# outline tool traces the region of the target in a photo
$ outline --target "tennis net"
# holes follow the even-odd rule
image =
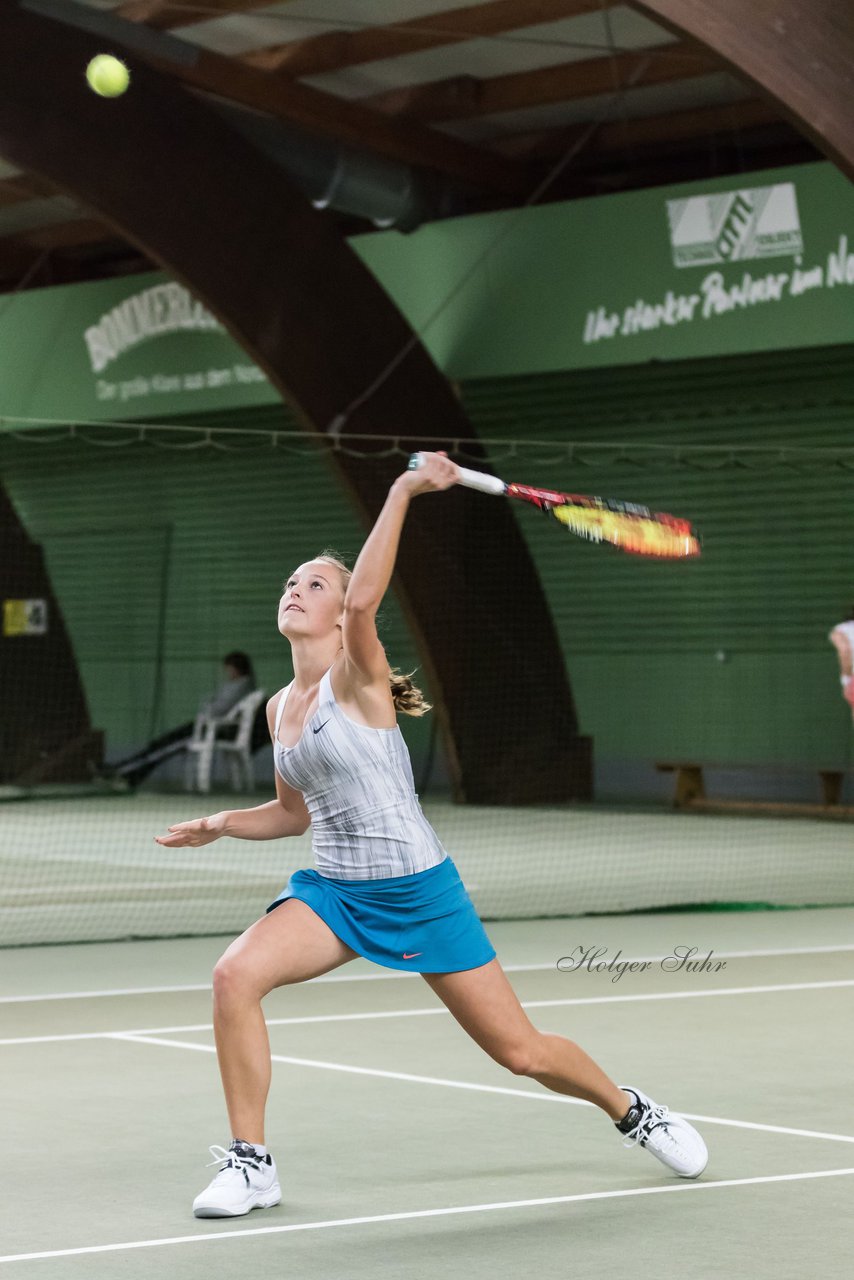
[[[3,569],[3,724],[0,728],[0,946],[235,931],[255,920],[295,868],[311,863],[309,838],[264,844],[226,840],[198,849],[165,850],[152,839],[174,821],[265,801],[274,794],[270,745],[252,755],[255,790],[234,793],[225,761],[215,757],[211,796],[185,792],[186,752],[166,753],[128,791],[110,769],[192,723],[199,707],[223,682],[223,658],[236,651],[251,657],[257,687],[270,694],[291,680],[288,646],[276,631],[275,610],[283,576],[331,542],[352,561],[364,536],[321,448],[259,442],[250,432],[136,433],[119,424],[75,433],[55,428],[0,437],[10,555]],[[593,739],[594,802],[518,807],[451,803],[448,767],[434,717],[402,722],[424,807],[487,920],[740,902],[789,906],[854,903],[850,711],[842,701],[827,633],[847,604],[851,475],[811,475],[811,502],[798,502],[804,478],[792,472],[607,462],[600,451],[582,487],[690,516],[705,536],[704,556],[674,570],[575,540],[524,508],[515,515],[539,574],[565,660],[582,733]],[[419,655],[405,616],[390,592],[379,624],[390,657],[401,669],[417,668]],[[702,767],[707,800],[728,804],[719,812],[671,809],[677,780]],[[559,464],[532,451],[506,479],[559,481]],[[473,617],[460,662],[488,661],[489,643]],[[484,737],[484,758],[497,764],[512,750],[511,727],[505,740]],[[822,804],[820,775],[835,778],[836,804]],[[487,526],[494,499],[468,494]],[[25,562],[42,564],[41,588],[20,569]],[[507,723],[520,726],[528,712],[519,702]],[[513,640],[525,661],[524,617]],[[738,800],[764,803],[741,811]]]

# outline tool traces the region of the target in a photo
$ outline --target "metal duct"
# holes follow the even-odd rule
[[[225,103],[222,99],[199,93],[212,107],[276,162],[317,208],[330,208],[373,221],[378,227],[410,231],[425,222],[469,211],[460,187],[416,169],[303,134],[270,117]],[[200,52],[199,47],[174,35],[129,22],[90,6],[66,0],[18,0],[20,8],[108,39],[148,57],[182,66],[192,66]],[[341,112],[347,112],[347,102],[341,101]]]
[[[409,232],[423,223],[471,211],[471,202],[459,186],[409,166],[398,164],[365,152],[359,152],[295,130],[270,117],[236,107],[205,95],[212,107],[287,173],[294,183],[318,209],[328,208],[372,221],[376,226]]]

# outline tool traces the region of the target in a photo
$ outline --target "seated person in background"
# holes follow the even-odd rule
[[[190,721],[149,742],[144,748],[123,760],[106,768],[105,773],[112,778],[124,777],[131,786],[136,786],[161,762],[184,749],[192,736],[194,723]],[[211,719],[221,719],[257,687],[250,657],[241,651],[232,651],[223,658],[225,678],[223,684],[201,703],[198,714]],[[216,736],[229,737],[234,735],[235,725],[225,725],[218,728]],[[265,713],[262,742],[268,739]],[[253,751],[255,748],[255,734],[253,729]]]
[[[240,651],[232,651],[222,659],[226,679],[218,690],[201,703],[198,714],[214,719],[221,718],[257,687],[251,661],[248,655]]]
[[[829,634],[828,638],[837,650],[842,694],[851,707],[854,715],[854,655],[854,604],[849,611],[848,619],[836,625]]]

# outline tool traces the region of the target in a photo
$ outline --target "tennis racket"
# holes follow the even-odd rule
[[[493,475],[459,467],[459,483],[466,487],[497,496],[511,497],[531,504],[559,522],[570,532],[592,542],[607,542],[625,552],[649,557],[678,558],[697,556],[700,552],[700,539],[689,521],[636,504],[585,495],[565,493],[505,482]],[[410,457],[408,468],[416,471],[422,464],[422,454],[416,453]]]

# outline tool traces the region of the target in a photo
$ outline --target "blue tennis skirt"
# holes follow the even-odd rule
[[[444,973],[474,969],[491,961],[496,954],[450,856],[439,864],[421,872],[403,876],[368,880],[341,880],[323,876],[313,869],[296,871],[279,897],[267,908],[268,913],[292,897],[306,903],[344,943],[361,956],[388,968],[424,973]]]

